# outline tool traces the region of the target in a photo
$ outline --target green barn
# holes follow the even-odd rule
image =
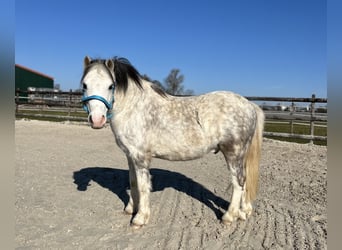
[[[54,78],[45,74],[39,72],[17,64],[15,64],[15,89],[19,89],[25,91],[27,91],[28,87],[43,88],[53,89],[54,87]]]
[[[16,91],[18,89],[22,91],[29,91],[27,90],[34,91],[48,91],[53,90],[54,86],[54,78],[45,74],[39,72],[17,64],[15,64],[15,87]],[[18,96],[16,92],[16,96],[20,97],[20,102],[24,102],[25,103],[27,102],[27,98],[32,98],[36,95],[21,93]]]

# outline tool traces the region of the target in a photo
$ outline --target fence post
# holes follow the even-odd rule
[[[16,95],[15,102],[16,106],[15,113],[17,114],[19,110],[19,96],[20,88],[17,88],[16,91]]]
[[[290,120],[291,118],[290,123],[290,133],[293,134],[293,122],[294,118],[293,120],[293,115],[295,111],[295,106],[293,100],[291,105],[290,112],[290,118],[291,116]]]
[[[315,94],[312,94],[312,98],[310,107],[311,111],[310,124],[310,135],[314,136],[314,127],[315,105]],[[310,143],[311,144],[313,144],[313,140],[311,138]]]
[[[72,104],[71,106],[72,100],[72,89],[70,89],[69,92],[69,103],[68,107],[69,106],[68,113],[69,119],[71,115],[71,108]]]

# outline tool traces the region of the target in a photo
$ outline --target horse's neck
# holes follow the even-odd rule
[[[151,92],[152,90],[150,86],[150,83],[144,80],[140,80],[143,88],[142,89],[129,79],[128,87],[126,91],[126,92],[121,91],[117,93],[115,93],[114,100],[115,98],[114,108],[116,112],[120,112],[129,109],[133,109],[136,105],[140,105],[141,107],[143,101],[146,100],[145,96],[148,96],[152,94]]]

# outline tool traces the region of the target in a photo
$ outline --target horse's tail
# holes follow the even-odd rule
[[[246,201],[253,201],[256,197],[258,189],[259,168],[259,164],[261,153],[261,147],[263,135],[264,123],[264,112],[256,105],[254,104],[257,115],[257,120],[254,134],[250,145],[245,156],[245,160],[246,182]]]

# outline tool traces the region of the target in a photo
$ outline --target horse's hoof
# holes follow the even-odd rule
[[[230,226],[232,223],[232,221],[226,220],[221,220],[221,223],[226,226]]]
[[[231,213],[227,212],[222,216],[221,220],[224,225],[231,225],[236,219],[236,217],[231,215]]]
[[[239,219],[245,221],[247,218],[247,216],[245,212],[239,211]]]
[[[143,227],[143,225],[137,225],[133,223],[131,223],[130,226],[133,230],[137,230]]]
[[[131,221],[131,224],[139,226],[142,226],[147,224],[149,220],[149,213],[137,213]]]
[[[123,214],[128,215],[133,215],[133,212],[131,211],[123,210]]]
[[[242,207],[242,212],[244,212],[245,213],[247,218],[251,216],[252,215],[252,211],[253,211],[252,205],[248,204],[250,205],[246,205],[243,209]]]
[[[133,206],[128,204],[124,209],[124,212],[129,215],[132,215],[134,212]]]

